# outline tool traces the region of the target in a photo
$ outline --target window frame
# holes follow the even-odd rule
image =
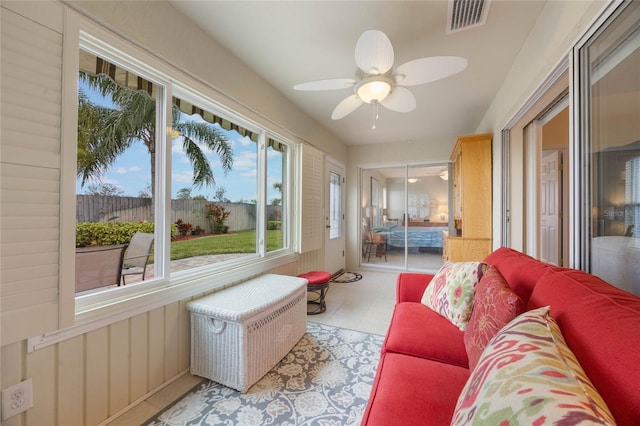
[[[294,251],[293,232],[294,211],[293,184],[291,180],[293,176],[293,172],[295,153],[295,145],[282,136],[271,131],[266,131],[263,143],[264,149],[258,148],[264,150],[264,170],[263,179],[264,197],[262,202],[264,213],[260,216],[264,222],[261,227],[264,243],[264,257],[276,256],[281,253]],[[267,241],[266,234],[268,221],[267,218],[267,206],[269,201],[267,196],[268,176],[269,172],[268,165],[268,141],[271,139],[287,146],[286,154],[284,157],[281,199],[282,213],[282,223],[283,247],[274,250],[270,252],[267,249]]]
[[[295,227],[300,219],[295,216],[292,206],[296,205],[292,169],[297,166],[296,157],[299,143],[264,124],[264,119],[208,85],[161,61],[142,49],[96,25],[82,18],[78,22],[79,35],[68,46],[76,46],[65,65],[65,82],[68,90],[75,83],[75,95],[68,91],[67,107],[74,106],[74,110],[68,113],[76,116],[74,128],[62,130],[69,136],[65,140],[65,166],[63,170],[63,183],[75,182],[77,146],[77,94],[78,50],[82,48],[124,67],[162,87],[164,101],[158,117],[158,128],[164,127],[167,131],[162,133],[156,160],[156,192],[155,215],[162,220],[155,220],[156,244],[155,257],[163,267],[156,266],[157,278],[111,291],[76,297],[73,289],[75,284],[74,251],[75,245],[75,217],[69,218],[75,208],[75,190],[66,192],[63,202],[65,217],[61,222],[61,235],[65,235],[61,249],[67,265],[61,272],[61,310],[67,311],[74,305],[75,314],[73,320],[75,331],[54,332],[50,339],[43,335],[37,338],[28,346],[44,344],[41,340],[61,339],[63,335],[80,333],[109,323],[205,292],[220,288],[295,261],[298,255],[293,250],[300,245],[293,240]],[[170,236],[171,164],[171,146],[170,142],[171,104],[173,95],[204,102],[203,107],[211,107],[214,112],[258,134],[258,209],[256,254],[170,274]],[[286,160],[287,180],[283,188],[283,202],[286,197],[286,224],[283,237],[285,242],[283,248],[267,252],[265,242],[266,220],[266,141],[268,136],[288,146]],[[244,110],[245,114],[237,112],[229,104]],[[257,122],[246,115],[257,116]],[[69,119],[64,127],[73,125]]]
[[[572,71],[574,96],[573,101],[575,106],[571,118],[574,131],[574,142],[571,148],[570,154],[576,165],[573,176],[574,182],[574,195],[571,207],[574,212],[571,230],[573,234],[571,250],[572,267],[592,273],[592,251],[593,237],[592,233],[593,207],[593,171],[592,160],[594,137],[591,129],[593,117],[592,104],[592,82],[603,76],[592,72],[591,63],[590,48],[599,37],[620,23],[619,19],[629,7],[635,7],[633,2],[632,1],[611,2],[590,28],[573,47],[570,53],[573,65]],[[622,45],[618,45],[614,50],[619,49]]]

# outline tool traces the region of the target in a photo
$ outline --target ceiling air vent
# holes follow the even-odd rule
[[[465,30],[485,24],[487,17],[491,0],[449,0],[448,4],[447,25],[447,33],[451,33]]]

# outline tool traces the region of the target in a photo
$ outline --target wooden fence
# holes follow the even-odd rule
[[[146,198],[88,195],[76,195],[76,222],[132,222],[153,221],[153,212],[152,199]],[[177,199],[171,201],[171,223],[180,219],[186,223],[191,223],[194,227],[199,226],[207,232],[212,232],[213,223],[206,216],[205,205],[212,202],[203,200],[189,200]],[[256,228],[256,205],[247,203],[214,202],[232,212],[225,221],[225,225],[229,226],[229,231],[251,230]],[[268,205],[267,210],[267,220],[281,220],[282,206]]]

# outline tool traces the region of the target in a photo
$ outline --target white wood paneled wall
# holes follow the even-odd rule
[[[301,222],[302,226],[300,232],[301,252],[316,250],[323,247],[325,234],[325,218],[323,209],[324,197],[324,182],[323,178],[324,168],[324,154],[319,150],[308,145],[303,145],[300,150],[301,174],[299,179],[301,183],[299,196],[300,202]]]
[[[21,416],[8,420],[5,425],[96,425],[119,412],[189,368],[189,351],[190,341],[189,316],[186,306],[187,301],[181,301],[148,312],[31,353],[26,353],[26,345],[22,342],[2,347],[2,373],[4,381],[18,382],[25,378],[32,378],[34,387],[34,407]]]
[[[29,378],[33,379],[34,407],[24,413],[4,422],[2,426],[88,426],[97,425],[129,408],[189,369],[190,357],[190,320],[186,305],[190,300],[203,296],[202,294],[130,318],[30,353],[26,351],[26,340],[2,347],[1,361],[2,388]],[[302,254],[298,262],[285,265],[268,272],[286,275],[295,275],[322,267],[322,250]]]
[[[49,26],[40,24],[4,7],[0,9],[1,44],[2,48],[0,88],[1,95],[0,206],[2,239],[1,243],[0,284],[2,295],[1,315],[2,319],[1,337],[3,343],[14,342],[32,333],[55,330],[59,323],[58,297],[59,271],[59,232],[61,148],[60,135],[62,111],[62,32],[63,18],[62,7],[44,7],[49,13],[41,19]],[[19,4],[17,8],[30,13],[34,6]]]

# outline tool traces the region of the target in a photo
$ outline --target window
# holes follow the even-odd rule
[[[330,237],[331,239],[338,238],[342,235],[342,231],[341,227],[342,221],[342,188],[340,175],[332,171],[331,170],[329,179],[330,179],[329,195],[330,199],[329,205],[330,209],[329,214],[329,223]]]
[[[211,97],[216,94],[210,89],[192,82],[197,89],[188,86],[189,80],[155,68],[158,64],[148,65],[103,43],[83,33],[79,57],[78,135],[76,201],[76,252],[84,254],[90,251],[97,259],[90,262],[76,258],[76,283],[81,277],[86,283],[76,289],[76,312],[98,307],[114,300],[127,300],[127,294],[143,295],[152,286],[196,281],[206,276],[210,282],[213,273],[232,273],[234,280],[256,274],[275,266],[279,257],[290,255],[291,202],[289,177],[293,166],[292,146],[286,139],[224,107]],[[146,247],[146,265],[136,266],[138,274],[129,275],[135,233],[150,235],[151,245]],[[107,269],[115,271],[117,276],[106,281],[97,279]],[[81,273],[82,266],[91,266],[91,273]],[[112,249],[121,249],[119,259]],[[261,259],[268,263],[261,264],[255,259]]]
[[[175,121],[172,128],[171,169],[171,219],[176,231],[171,244],[172,272],[258,254],[257,236],[258,198],[258,145],[259,133],[250,131],[215,114],[211,106],[204,107],[200,104],[187,102],[180,96],[173,99]]]
[[[285,186],[288,182],[287,177],[287,156],[288,146],[272,138],[268,138],[266,158],[267,163],[266,190],[267,195],[266,200],[266,218],[267,222],[266,233],[266,247],[267,251],[273,251],[287,247],[287,242],[285,238],[288,221],[287,220],[287,214],[289,201],[285,196],[287,192]]]
[[[157,235],[163,224],[155,225],[156,210],[161,200],[156,189],[156,164],[161,163],[164,140],[162,133],[157,131],[161,116],[164,87],[124,68],[116,65],[81,48],[78,84],[78,128],[77,151],[76,217],[76,294],[80,296],[117,287],[125,282],[121,274],[123,267],[127,271],[130,262],[140,266],[136,267],[138,274],[130,275],[126,283],[161,277],[161,269],[154,268],[154,245],[148,246],[142,265],[131,257],[135,247],[130,243],[135,232],[153,234],[153,240],[158,241]],[[113,252],[106,247],[123,247],[119,261],[113,261]]]
[[[581,69],[581,93],[584,97],[581,127],[584,135],[581,158],[585,173],[582,178],[585,186],[585,209],[582,222],[584,264],[595,274],[620,288],[640,295],[640,80],[638,70],[640,59],[640,3],[628,2],[579,50]]]

